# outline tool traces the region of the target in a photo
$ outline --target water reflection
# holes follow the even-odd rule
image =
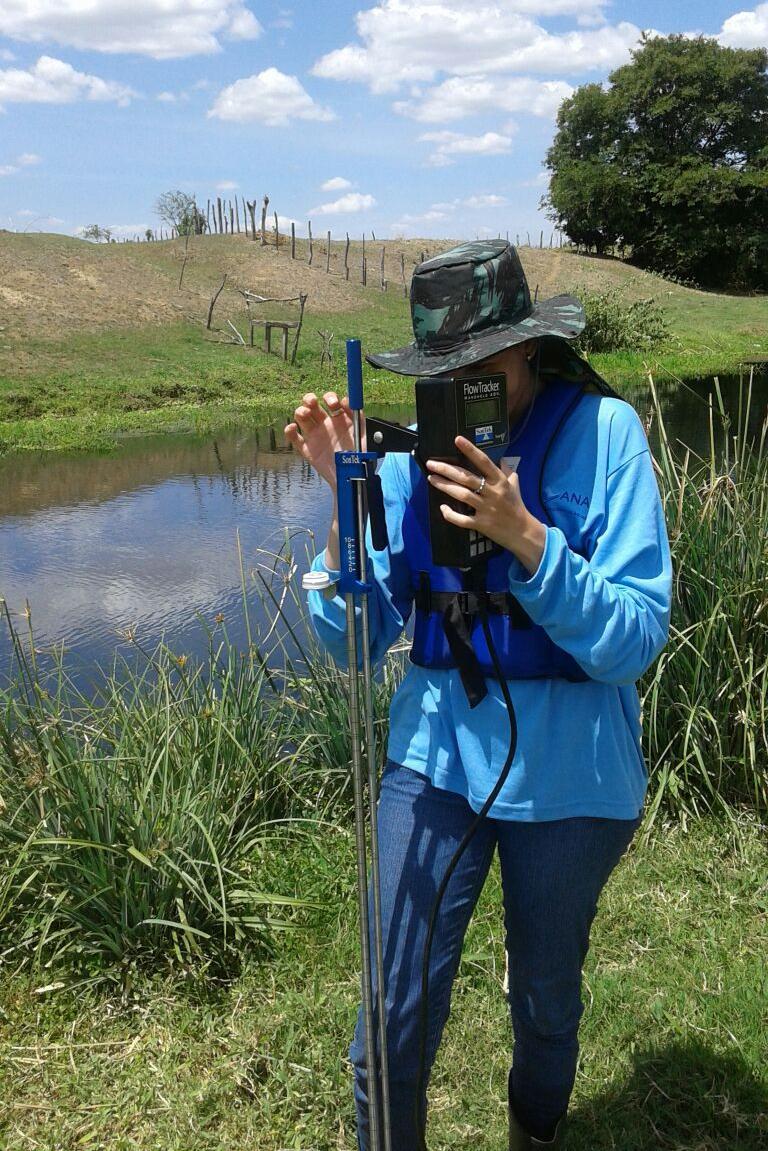
[[[242,645],[246,638],[241,596],[238,537],[250,584],[264,551],[279,551],[287,528],[301,560],[323,542],[329,516],[329,495],[312,470],[283,444],[280,419],[276,426],[204,437],[158,437],[129,439],[110,456],[41,454],[0,461],[0,591],[20,626],[26,600],[31,606],[36,645],[44,662],[54,645],[61,645],[74,678],[85,686],[98,666],[110,667],[115,655],[132,651],[120,635],[129,627],[150,650],[164,635],[175,651],[201,655],[207,646],[206,631],[221,616],[231,639]],[[687,387],[673,386],[660,388],[668,434],[706,455],[709,438],[705,385]],[[757,380],[749,421],[755,435],[765,414],[768,380]],[[738,411],[738,382],[723,381],[723,394],[735,423]],[[12,661],[8,637],[0,627],[0,674],[7,673]],[[645,387],[634,390],[629,397],[644,419],[650,407]],[[414,419],[410,408],[390,408],[379,413],[403,423]]]
[[[207,646],[206,630],[221,616],[231,639],[244,645],[246,637],[241,588],[239,543],[249,585],[254,588],[256,568],[284,546],[287,532],[298,560],[306,567],[316,536],[324,537],[329,517],[329,492],[310,467],[283,442],[281,430],[271,426],[254,432],[237,431],[212,437],[157,437],[129,440],[111,456],[27,456],[0,462],[0,591],[20,628],[26,629],[25,602],[29,601],[35,640],[42,662],[55,646],[63,647],[66,663],[78,683],[87,684],[97,665],[110,668],[115,654],[128,657],[133,649],[121,636],[130,627],[145,648],[153,648],[164,636],[176,651],[200,655]],[[0,675],[9,673],[12,646],[4,628],[0,628]],[[414,417],[409,408],[388,409],[386,417],[407,422]]]

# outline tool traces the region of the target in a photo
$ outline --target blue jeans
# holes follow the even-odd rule
[[[599,894],[641,821],[581,817],[542,822],[485,820],[472,839],[450,881],[442,902],[431,950],[427,1055],[427,1078],[449,1014],[451,991],[469,921],[486,879],[494,851],[498,847],[504,898],[506,941],[510,967],[509,1001],[515,1043],[508,1088],[517,1118],[528,1132],[547,1139],[567,1108],[574,1081],[578,1049],[577,1033],[583,1008],[580,994],[582,969]],[[389,762],[382,777],[378,810],[392,1138],[393,1151],[415,1151],[421,973],[426,932],[439,882],[475,814],[461,795],[435,788],[425,776]],[[355,1075],[354,1090],[360,1151],[368,1151],[367,1079],[362,1009],[349,1052]]]

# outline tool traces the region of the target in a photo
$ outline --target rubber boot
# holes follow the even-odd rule
[[[564,1146],[565,1116],[559,1121],[552,1139],[548,1141],[541,1140],[527,1133],[520,1124],[510,1103],[508,1110],[509,1116],[509,1151],[533,1151],[537,1148],[547,1148],[551,1151],[558,1151]]]

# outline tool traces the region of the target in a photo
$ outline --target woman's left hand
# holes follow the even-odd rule
[[[526,509],[521,496],[518,477],[513,473],[507,475],[468,439],[460,436],[455,439],[456,447],[477,470],[480,474],[440,461],[428,460],[429,483],[443,493],[470,506],[475,511],[475,515],[464,515],[445,505],[441,505],[441,512],[446,521],[462,528],[475,530],[515,555],[531,575],[539,567],[546,540],[546,527]]]

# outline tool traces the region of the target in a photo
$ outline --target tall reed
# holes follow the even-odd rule
[[[127,665],[104,680],[98,698],[83,698],[60,667],[52,683],[39,680],[17,635],[13,635],[21,676],[16,690],[3,692],[0,716],[0,856],[0,916],[6,913],[5,956],[47,962],[66,956],[88,969],[92,961],[109,960],[125,965],[164,953],[183,963],[224,959],[246,944],[258,951],[271,948],[275,931],[290,926],[295,897],[266,890],[261,880],[271,821],[285,813],[285,775],[292,756],[284,711],[267,697],[264,668],[223,641],[211,650],[209,665],[188,670],[185,660],[161,646],[141,672]]]
[[[43,678],[36,667],[34,634],[23,644],[4,608],[19,674],[13,688],[0,691],[0,928],[4,932],[1,959],[48,964],[67,958],[85,969],[118,974],[139,963],[164,957],[186,966],[231,965],[246,947],[266,954],[275,946],[276,932],[296,926],[303,901],[292,892],[271,892],[266,884],[287,827],[300,825],[310,838],[328,820],[347,822],[352,806],[346,678],[322,651],[307,624],[305,596],[298,587],[296,562],[289,546],[242,576],[247,645],[241,653],[222,632],[209,635],[208,661],[194,665],[162,644],[155,652],[141,652],[144,665],[123,661],[101,683],[95,697],[81,694],[60,663],[54,675]],[[400,673],[395,656],[375,683],[376,720],[381,755],[389,700]],[[259,629],[250,619],[252,595],[261,596],[267,622]]]
[[[652,773],[651,822],[662,807],[688,818],[709,810],[727,811],[747,805],[762,813],[768,812],[768,478],[767,425],[763,424],[756,438],[749,433],[754,380],[742,381],[738,414],[734,423],[726,412],[718,380],[709,401],[709,450],[705,459],[670,442],[652,377],[653,412],[659,423],[658,478],[667,517],[675,574],[670,642],[642,686],[646,745]]]

